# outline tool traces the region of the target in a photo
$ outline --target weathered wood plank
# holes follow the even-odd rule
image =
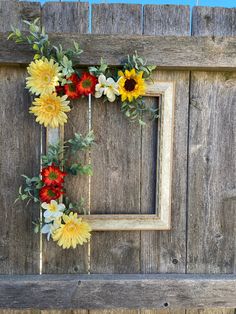
[[[231,308],[232,309],[228,308],[227,309],[225,308],[215,308],[213,309],[192,309],[187,311],[188,314],[235,314],[235,309]]]
[[[185,272],[186,262],[186,233],[186,197],[187,175],[187,150],[188,128],[189,85],[189,72],[165,71],[157,71],[154,77],[163,81],[172,81],[176,83],[175,93],[175,111],[174,115],[175,119],[174,126],[174,143],[172,183],[172,203],[171,230],[162,232],[141,232],[141,243],[142,247],[141,254],[141,271],[145,273],[166,272],[170,272],[181,273]],[[147,24],[144,28],[144,34],[150,35],[155,34],[159,35],[159,28],[161,33],[167,27],[164,23],[168,23],[169,17],[174,14],[171,8],[166,7],[161,20],[163,24],[162,28],[159,27],[159,5],[151,7],[153,16],[156,11],[157,15],[157,24],[153,23],[152,25]],[[180,24],[181,16],[180,11],[183,10],[183,19],[186,18],[186,22],[181,21],[183,35],[189,31],[188,17],[186,17],[186,8],[182,7],[178,10],[178,19]],[[143,148],[144,154],[146,149],[145,144],[150,140],[144,127],[144,146]],[[142,203],[148,205],[148,199],[144,193]],[[144,11],[144,14],[149,14],[148,6]],[[176,33],[180,36],[180,28]],[[144,20],[149,18],[144,16]]]
[[[236,115],[235,99],[236,91],[236,77],[235,73],[217,73],[193,72],[191,76],[191,97],[192,105],[190,110],[189,165],[189,204],[188,227],[188,272],[230,273],[235,271],[235,260],[236,202],[235,198],[226,194],[235,188],[236,164],[236,139],[235,135]]]
[[[232,70],[236,68],[236,42],[234,37],[197,37],[163,36],[151,36],[105,35],[92,34],[84,35],[69,34],[67,35],[50,33],[50,38],[53,44],[61,44],[65,47],[71,47],[73,44],[73,40],[79,42],[84,52],[81,56],[81,64],[86,64],[90,65],[99,64],[102,56],[110,65],[119,65],[128,54],[133,54],[135,50],[141,55],[146,58],[149,64],[154,64],[159,67],[177,69],[184,69],[188,68],[195,69],[212,69],[216,68],[224,70]],[[32,59],[33,54],[30,48],[26,45],[18,45],[11,41],[6,41],[7,33],[0,33],[0,64],[17,64],[28,64]]]
[[[69,30],[69,25],[75,25],[73,31],[81,32],[85,33],[88,32],[88,4],[84,3],[48,3],[44,5],[42,12],[42,19],[46,28],[55,32],[59,32],[63,34],[66,30]],[[52,241],[43,240],[43,273],[87,273],[88,267],[88,250],[87,245],[69,251],[63,250]],[[87,100],[72,101],[73,108],[73,112],[69,113],[70,117],[64,131],[65,139],[66,140],[72,137],[75,132],[79,132],[84,134],[88,132],[88,109]],[[74,177],[66,179],[65,187],[67,190],[68,194],[74,201],[78,201],[81,196],[85,197],[86,202],[85,206],[88,206],[88,193],[89,189],[88,185],[89,181],[88,178]],[[80,156],[86,159],[86,156]],[[59,18],[64,15],[63,19]]]
[[[236,138],[235,134],[236,118],[235,96],[236,92],[236,73],[193,72],[191,76],[191,87],[190,94],[191,99],[190,118],[189,141],[189,203],[188,226],[188,264],[187,271],[192,273],[196,272],[217,273],[230,273],[235,272],[236,266],[235,252],[236,242],[235,234],[236,230],[236,202],[233,193],[235,189],[236,165]],[[224,9],[216,11],[221,14],[221,21],[222,27],[221,34],[230,36],[233,25],[227,22],[229,14],[224,17]],[[197,22],[202,32],[193,29],[193,35],[197,34],[211,35],[212,29],[208,29],[203,19]],[[211,21],[214,25],[218,23],[218,18],[213,14]],[[192,19],[199,18],[197,8]],[[216,12],[213,7],[207,14]],[[234,10],[226,12],[234,14]]]
[[[54,2],[52,3],[48,2],[43,5],[42,24],[45,25],[47,32],[68,33],[87,33],[89,28],[89,22],[88,18],[89,10],[89,3],[83,2],[80,3],[76,2],[72,3],[64,2]]]
[[[130,5],[120,3],[118,4],[108,4],[104,3],[100,4],[92,4],[92,34],[121,34],[123,29],[127,31],[123,34],[140,34],[141,25],[142,21],[142,14],[141,5],[135,5],[130,4]]]
[[[36,125],[33,118],[28,114],[28,108],[31,103],[31,99],[25,89],[25,80],[26,74],[25,70],[18,67],[10,67],[0,66],[0,81],[1,113],[0,122],[1,126],[0,137],[0,172],[1,178],[0,187],[1,191],[0,196],[0,219],[1,223],[0,234],[0,274],[28,274],[39,273],[39,236],[33,233],[32,219],[39,219],[39,211],[37,207],[29,205],[26,209],[25,205],[19,202],[15,206],[13,203],[17,196],[19,186],[24,182],[19,176],[24,173],[32,177],[40,167],[40,127]],[[40,16],[40,4],[36,3],[20,3],[5,1],[0,1],[0,31],[5,32],[10,30],[10,24],[16,25],[21,29],[25,29],[21,19],[26,19],[30,20]],[[39,310],[24,310],[0,310],[0,314],[39,314]]]
[[[120,113],[120,104],[116,102],[114,103],[105,103],[101,100],[92,101],[92,127],[96,135],[96,140],[98,145],[92,152],[91,157],[91,161],[94,166],[94,175],[91,180],[91,213],[100,212],[105,203],[106,214],[110,209],[114,208],[113,213],[121,213],[121,209],[125,209],[127,213],[135,213],[140,212],[140,203],[139,205],[140,191],[139,175],[140,167],[140,140],[141,130],[139,126],[131,125],[127,119]],[[116,232],[94,232],[91,241],[91,273],[138,273],[140,269],[139,251],[140,249],[140,231],[135,232],[120,231]],[[125,23],[121,23],[119,28],[111,19],[104,19],[102,9],[103,5],[93,5],[92,10],[92,33],[112,34],[114,38],[120,34],[126,34],[128,29],[129,34],[142,34],[142,26],[141,19],[142,9],[141,5],[131,5],[110,4],[106,6],[106,13],[116,19],[116,16],[120,16]],[[100,35],[92,35],[95,37]]]
[[[0,66],[0,93],[1,97],[0,136],[0,172],[1,176],[0,187],[0,219],[1,223],[0,234],[0,274],[28,274],[39,273],[39,236],[33,233],[32,219],[39,219],[39,211],[37,206],[27,206],[19,202],[13,205],[14,201],[17,197],[19,187],[23,182],[20,174],[25,174],[29,176],[34,176],[39,171],[40,163],[40,128],[35,122],[33,117],[27,112],[32,100],[25,88],[25,83],[26,71],[19,67],[10,67]],[[28,12],[30,18],[33,8],[36,13],[40,13],[38,4],[33,5],[21,3],[15,4],[4,1],[0,3],[0,31],[10,31],[9,21],[22,27],[22,15]],[[24,11],[28,7],[30,11]]]
[[[149,309],[168,308],[173,309],[183,308],[236,307],[236,276],[234,275],[166,275],[129,275],[67,275],[17,276],[0,276],[0,307],[5,308],[10,306],[14,308],[54,309],[71,309],[75,308],[88,309],[113,309],[111,308],[124,309],[128,308],[135,309],[144,308]]]
[[[236,266],[235,254],[236,246],[235,234],[236,228],[235,222],[236,204],[234,199],[235,177],[235,148],[236,140],[234,132],[236,123],[235,116],[235,73],[208,73],[192,72],[191,77],[190,100],[191,98],[189,133],[189,178],[188,186],[189,194],[187,255],[188,261],[187,272],[195,273],[199,272],[214,273],[228,273],[235,272]],[[215,36],[222,35],[227,36],[235,35],[235,26],[234,17],[236,11],[232,9],[216,8],[202,8],[198,7],[193,9],[193,24],[192,31],[194,36],[211,35]],[[233,313],[234,309],[212,309],[203,311],[208,314]],[[193,311],[187,311],[187,314],[192,314]]]
[[[179,36],[188,36],[190,33],[190,7],[181,5],[144,5],[143,16],[144,26],[144,34],[148,35]],[[151,32],[145,31],[146,30],[151,30]]]
[[[34,20],[39,17],[40,17],[41,13],[40,2],[24,2],[1,0],[0,3],[0,31],[3,32],[7,32],[11,31],[11,25],[20,28],[22,31],[28,29],[27,25],[22,21],[25,20],[32,21]]]
[[[235,25],[236,17],[236,9],[234,8],[210,7],[206,7],[198,6],[193,8],[192,31],[194,36],[236,36],[236,23]]]

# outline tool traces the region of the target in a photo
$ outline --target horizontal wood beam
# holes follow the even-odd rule
[[[236,275],[205,275],[157,274],[155,275],[50,275],[0,276],[0,308],[11,308],[24,309],[28,308],[41,309],[96,309],[123,308],[145,308],[149,309],[160,308],[195,308],[236,307]]]
[[[51,42],[55,44],[61,44],[65,47],[71,47],[73,40],[79,43],[84,52],[81,57],[81,64],[86,65],[92,65],[99,64],[101,56],[109,65],[120,65],[128,53],[132,54],[136,51],[147,59],[148,64],[152,64],[162,68],[183,69],[236,70],[236,37],[189,37],[159,36],[140,36],[98,35],[90,34],[86,35],[68,34],[49,34]],[[11,41],[7,41],[7,34],[0,33],[0,64],[28,64],[32,59],[33,53],[27,45],[17,44]]]

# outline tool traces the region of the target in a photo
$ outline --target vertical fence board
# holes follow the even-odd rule
[[[98,146],[92,154],[92,162],[95,168],[94,175],[91,181],[91,209],[102,207],[98,202],[106,203],[106,198],[110,196],[109,203],[109,207],[119,212],[124,204],[123,194],[129,198],[125,207],[130,212],[139,209],[139,203],[140,187],[136,185],[139,181],[140,161],[140,142],[139,140],[141,132],[139,126],[130,125],[120,112],[117,103],[112,103],[104,104],[100,101],[93,102],[92,117],[92,126],[97,136]],[[91,242],[91,273],[138,273],[140,268],[139,262],[140,236],[140,232],[94,232]],[[142,28],[141,18],[142,10],[142,5],[101,4],[92,6],[92,33],[121,34],[141,34]],[[126,179],[135,182],[136,196],[131,200],[132,194],[135,190],[131,187],[130,194],[123,190]],[[119,131],[123,140],[125,133],[127,138],[123,143],[119,138]],[[119,178],[120,174],[125,176],[124,182]],[[114,135],[109,133],[109,128],[112,128]],[[112,187],[105,184],[110,180]],[[125,154],[122,161],[121,151]],[[102,132],[102,127],[107,128]],[[102,160],[104,163],[97,163]],[[99,198],[97,191],[100,191]],[[120,198],[121,203],[117,202]],[[115,181],[120,184],[114,184]]]
[[[196,106],[191,106],[190,115],[189,156],[189,197],[188,242],[188,272],[198,272],[229,273],[233,272],[235,264],[235,218],[236,208],[235,195],[230,195],[235,191],[236,161],[236,139],[234,130],[236,123],[235,114],[236,73],[210,72],[193,72],[191,82],[191,101]],[[212,28],[208,29],[205,23],[204,13],[205,8],[194,8],[193,25],[196,17],[198,21],[198,29],[193,28],[193,35],[212,35],[212,29],[216,30],[214,35],[231,35],[232,26],[228,21],[228,16],[234,14],[236,10],[226,10],[227,14],[225,15],[225,9],[217,8],[217,15],[215,12],[216,8],[208,8],[207,12],[211,17]],[[221,16],[221,23],[222,27],[217,33],[218,16]]]
[[[144,25],[144,34],[148,35],[148,34],[152,35],[177,36],[190,36],[190,10],[188,6],[176,5],[144,5],[144,13],[143,17]]]
[[[186,197],[187,175],[187,137],[188,131],[189,81],[189,71],[157,71],[155,76],[158,80],[167,81],[175,81],[176,85],[175,120],[174,139],[174,151],[172,187],[173,194],[172,199],[172,227],[171,231],[159,231],[141,232],[141,243],[142,247],[141,254],[141,271],[144,273],[169,272],[184,273],[186,265],[185,255],[186,255],[185,235],[186,229]],[[144,7],[144,29],[143,31],[145,35],[165,35],[165,33],[178,36],[189,34],[189,7],[181,6],[150,6],[148,5]],[[174,19],[178,26],[175,33],[173,26],[169,25],[168,21]],[[149,16],[152,20],[152,23],[149,22]]]
[[[27,27],[23,21],[24,20],[28,20],[32,21],[39,17],[40,17],[41,12],[40,11],[40,3],[38,2],[26,2],[8,1],[2,0],[4,1],[0,1],[0,28],[1,32],[6,32],[11,31],[11,25],[19,28],[26,31]]]
[[[0,202],[1,206],[0,215],[1,226],[0,231],[0,274],[35,274],[39,273],[39,236],[33,233],[32,219],[39,219],[39,211],[37,207],[30,204],[28,207],[21,203],[13,204],[17,196],[19,186],[24,182],[19,175],[24,174],[32,176],[39,171],[40,161],[40,126],[36,124],[33,117],[28,113],[28,109],[31,103],[31,99],[28,93],[25,89],[25,81],[26,73],[25,69],[18,67],[10,67],[0,66],[0,93],[1,97],[0,136],[0,171],[1,175],[0,192]],[[40,7],[39,3],[15,3],[7,1],[0,1],[0,31],[6,32],[11,30],[10,25],[25,29],[21,19],[33,19],[40,16]],[[0,314],[38,314],[40,311],[28,310],[24,311],[0,310]]]
[[[193,273],[233,273],[235,262],[235,215],[236,205],[235,194],[231,195],[231,191],[235,190],[236,161],[236,139],[234,130],[236,123],[235,97],[236,91],[236,73],[193,72],[191,82],[191,94],[192,102],[196,104],[191,106],[190,115],[189,156],[189,198],[188,233],[188,272]]]
[[[236,139],[234,130],[236,123],[235,115],[236,73],[210,72],[192,72],[190,94],[191,100],[189,134],[189,174],[188,178],[189,196],[187,255],[188,260],[187,269],[188,273],[231,273],[235,271],[235,233],[236,229],[235,218],[236,208],[235,193],[236,159]],[[193,11],[193,26],[192,31],[194,36],[204,35],[235,35],[235,10],[222,8],[206,8],[196,7]],[[222,311],[212,309],[204,311],[210,313],[233,313],[233,309],[222,309]],[[195,311],[187,311],[191,313]]]
[[[43,6],[42,15],[42,19],[47,31],[60,32],[73,32],[87,33],[88,31],[89,8],[88,3],[48,3]],[[80,247],[76,249],[64,250],[51,241],[49,242],[44,238],[43,245],[43,273],[87,273],[88,269],[88,252],[87,245]],[[80,132],[84,134],[88,131],[88,109],[87,100],[80,100],[72,102],[74,108],[72,110],[69,114],[69,121],[65,128],[65,140],[73,136],[74,132]],[[67,178],[66,187],[71,197],[75,199],[83,195],[87,201],[88,199],[88,179],[77,177],[79,178]]]
[[[193,15],[192,22],[192,34],[195,36],[211,36],[209,35],[218,36],[236,36],[236,9],[215,7],[194,7],[192,15]]]
[[[154,214],[156,205],[156,192],[157,184],[156,186],[157,172],[157,158],[158,136],[158,120],[154,120],[150,121],[150,117],[148,117],[143,120],[146,122],[146,125],[142,127],[141,132],[141,151],[140,188],[141,186],[140,195],[140,206],[142,214]],[[159,99],[156,97],[145,97],[145,103],[147,107],[152,108],[158,108],[159,103]]]
[[[34,118],[28,113],[28,109],[31,103],[31,99],[28,93],[25,89],[25,84],[26,70],[19,67],[9,67],[1,66],[0,71],[1,118],[0,149],[0,166],[1,178],[0,201],[1,206],[0,217],[1,222],[0,237],[0,274],[30,274],[39,272],[39,253],[38,236],[33,234],[32,218],[39,219],[39,213],[37,207],[27,206],[19,202],[13,206],[14,201],[17,197],[19,187],[23,182],[20,176],[25,173],[27,175],[32,176],[39,171],[40,160],[40,127],[34,122]],[[9,22],[14,25],[22,26],[22,13],[27,5],[23,3],[13,4],[5,1],[0,3],[0,31],[10,31],[10,26]],[[40,15],[40,5],[36,3],[32,6],[28,4],[28,17]]]
[[[89,4],[86,2],[75,2],[71,3],[65,2],[48,2],[43,5],[42,16],[42,22],[46,27],[47,32],[72,33],[87,33],[89,28],[89,20],[88,16],[89,12]]]

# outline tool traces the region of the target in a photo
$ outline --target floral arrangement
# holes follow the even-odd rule
[[[156,109],[146,107],[143,98],[146,87],[146,83],[155,67],[146,65],[146,63],[136,52],[132,57],[128,56],[126,62],[122,65],[122,69],[112,68],[111,70],[102,58],[100,66],[93,66],[86,69],[79,68],[79,58],[82,52],[78,43],[74,43],[74,49],[64,50],[60,44],[58,47],[51,44],[45,31],[45,28],[38,25],[38,18],[33,22],[24,21],[29,27],[29,35],[23,35],[19,29],[13,28],[8,38],[14,40],[18,43],[29,43],[35,52],[34,59],[30,64],[27,69],[29,75],[26,79],[26,87],[35,98],[29,111],[36,116],[36,121],[45,126],[55,128],[64,125],[67,121],[67,114],[71,109],[70,101],[91,95],[97,98],[103,97],[105,101],[113,102],[117,99],[121,100],[121,111],[132,121],[138,120],[140,124],[144,124],[142,118],[145,113],[149,113],[153,118],[157,118],[158,114]]]
[[[41,231],[41,233],[46,234],[48,241],[51,238],[58,243],[57,244],[63,248],[74,248],[79,244],[81,245],[89,240],[91,228],[88,223],[82,220],[77,214],[86,213],[84,206],[82,197],[79,203],[72,203],[66,195],[64,184],[65,177],[69,175],[92,175],[92,169],[91,164],[83,165],[77,157],[77,152],[90,149],[94,141],[94,136],[92,131],[82,138],[81,134],[76,133],[74,137],[63,144],[50,145],[48,149],[47,155],[43,156],[41,161],[42,167],[40,174],[32,178],[23,175],[25,182],[24,186],[19,188],[19,196],[17,200],[27,201],[27,205],[31,201],[39,203],[42,210],[42,219],[38,222],[34,222],[35,226],[35,232]],[[62,194],[64,197],[62,202]]]
[[[26,87],[33,96],[33,102],[28,111],[35,116],[38,123],[46,127],[55,128],[63,126],[68,120],[67,114],[72,108],[72,101],[91,95],[97,98],[102,98],[112,104],[115,100],[120,100],[122,113],[132,121],[137,121],[143,126],[143,118],[144,114],[148,114],[153,118],[158,118],[158,113],[156,109],[146,107],[143,97],[146,89],[146,81],[150,79],[151,74],[155,67],[146,65],[145,61],[136,53],[132,56],[128,56],[126,62],[119,68],[109,68],[102,58],[100,66],[92,66],[85,69],[79,67],[79,59],[82,52],[78,43],[74,42],[73,49],[64,50],[61,45],[57,46],[51,44],[44,28],[39,26],[39,18],[32,22],[25,21],[29,28],[29,32],[26,36],[18,29],[13,27],[8,39],[12,39],[17,43],[27,43],[35,50],[34,59],[27,68],[28,76],[26,80]],[[42,211],[41,220],[34,223],[36,232],[40,232],[47,235],[48,241],[51,237],[62,248],[73,248],[88,241],[90,237],[91,226],[79,216],[84,209],[82,200],[77,204],[72,204],[66,195],[64,184],[65,177],[69,175],[85,174],[92,175],[91,165],[83,165],[76,158],[77,151],[89,149],[95,140],[91,131],[85,138],[76,133],[74,138],[62,144],[51,145],[48,149],[47,155],[42,157],[42,168],[40,173],[32,179],[24,175],[25,181],[24,187],[20,187],[18,200],[39,203]],[[78,101],[73,105],[79,105]]]

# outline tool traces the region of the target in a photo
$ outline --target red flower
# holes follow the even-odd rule
[[[42,202],[45,202],[50,203],[51,200],[55,200],[59,198],[60,198],[61,195],[64,194],[64,193],[61,186],[43,186],[39,191],[39,197]]]
[[[58,96],[62,96],[66,93],[65,92],[64,86],[58,85],[60,86],[56,86],[56,92]]]
[[[41,173],[42,177],[42,181],[48,186],[53,185],[60,185],[64,182],[64,178],[67,174],[59,169],[59,167],[54,166],[54,164],[51,165],[42,169]]]
[[[95,91],[95,87],[98,81],[96,77],[87,72],[86,72],[84,73],[83,73],[81,78],[80,79],[78,84],[77,85],[77,90],[79,93],[79,94],[87,96],[90,94],[93,94]]]
[[[69,80],[72,82],[64,85],[65,90],[65,94],[69,96],[68,97],[72,99],[76,99],[80,97],[81,96],[77,89],[77,86],[79,82],[79,78],[78,78],[77,74],[73,73],[68,79]]]

